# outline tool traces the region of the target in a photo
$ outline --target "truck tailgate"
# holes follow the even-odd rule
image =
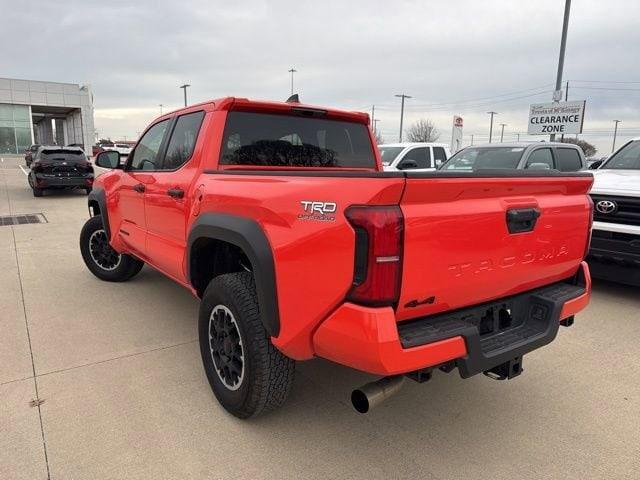
[[[501,177],[473,176],[460,177],[432,174],[408,176],[400,205],[405,219],[404,255],[401,293],[397,311],[399,321],[482,303],[542,286],[564,279],[575,273],[584,255],[589,233],[591,209],[587,193],[593,181],[591,174],[575,173],[563,175],[534,176],[530,175]]]

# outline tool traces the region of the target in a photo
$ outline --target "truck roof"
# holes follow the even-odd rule
[[[283,102],[263,100],[253,100],[241,97],[223,97],[192,105],[168,112],[156,118],[169,117],[181,112],[193,111],[203,107],[208,107],[208,109],[220,111],[250,111],[254,112],[259,111],[266,113],[284,113],[295,112],[300,113],[305,116],[320,116],[337,120],[342,120],[360,123],[369,124],[369,114],[362,112],[350,111],[295,102]]]
[[[531,148],[537,146],[553,146],[576,147],[576,145],[571,143],[557,142],[551,142],[543,141],[541,142],[513,142],[491,143],[486,143],[466,146],[465,148],[471,147],[476,148],[494,148],[498,147],[513,148]]]
[[[402,142],[400,143],[387,143],[378,145],[378,147],[401,147],[408,148],[406,147],[427,146],[432,146],[448,148],[450,146],[446,143],[426,142]]]

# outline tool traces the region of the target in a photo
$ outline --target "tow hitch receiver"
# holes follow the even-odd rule
[[[523,370],[522,367],[522,357],[518,356],[489,370],[482,373],[488,377],[497,380],[511,379],[521,374]]]

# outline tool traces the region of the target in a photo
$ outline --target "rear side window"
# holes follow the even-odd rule
[[[414,168],[431,168],[431,154],[429,148],[421,147],[419,148],[415,148],[409,151],[405,156],[402,161],[400,167],[407,160],[414,160],[418,166]]]
[[[438,167],[448,160],[444,149],[445,148],[439,147],[433,147],[433,151],[435,162],[436,167]]]
[[[485,169],[516,169],[524,152],[524,148],[496,147],[468,147],[459,151],[448,160],[441,168],[443,170],[475,171]]]
[[[554,168],[552,152],[550,148],[542,148],[536,150],[532,152],[527,160],[526,168],[536,168],[540,169],[540,167],[545,168],[544,165],[547,165],[548,170]]]
[[[557,169],[564,172],[577,171],[582,168],[582,163],[578,151],[574,149],[568,148],[556,148],[556,159]]]
[[[312,118],[290,115],[283,115],[241,112],[229,112],[225,126],[220,161],[222,165],[272,166],[283,167],[333,167],[356,168],[376,168],[376,162],[367,126],[363,124],[318,118]]]
[[[174,170],[180,167],[191,158],[196,142],[197,137],[204,117],[204,112],[202,111],[179,116],[177,120],[169,141],[162,169],[165,170]]]

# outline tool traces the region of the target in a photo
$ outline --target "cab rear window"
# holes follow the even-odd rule
[[[323,167],[368,168],[372,169],[376,167],[375,157],[367,126],[363,124],[321,118],[245,112],[229,112],[226,122],[221,151],[220,161],[222,165],[268,166],[279,167]]]

